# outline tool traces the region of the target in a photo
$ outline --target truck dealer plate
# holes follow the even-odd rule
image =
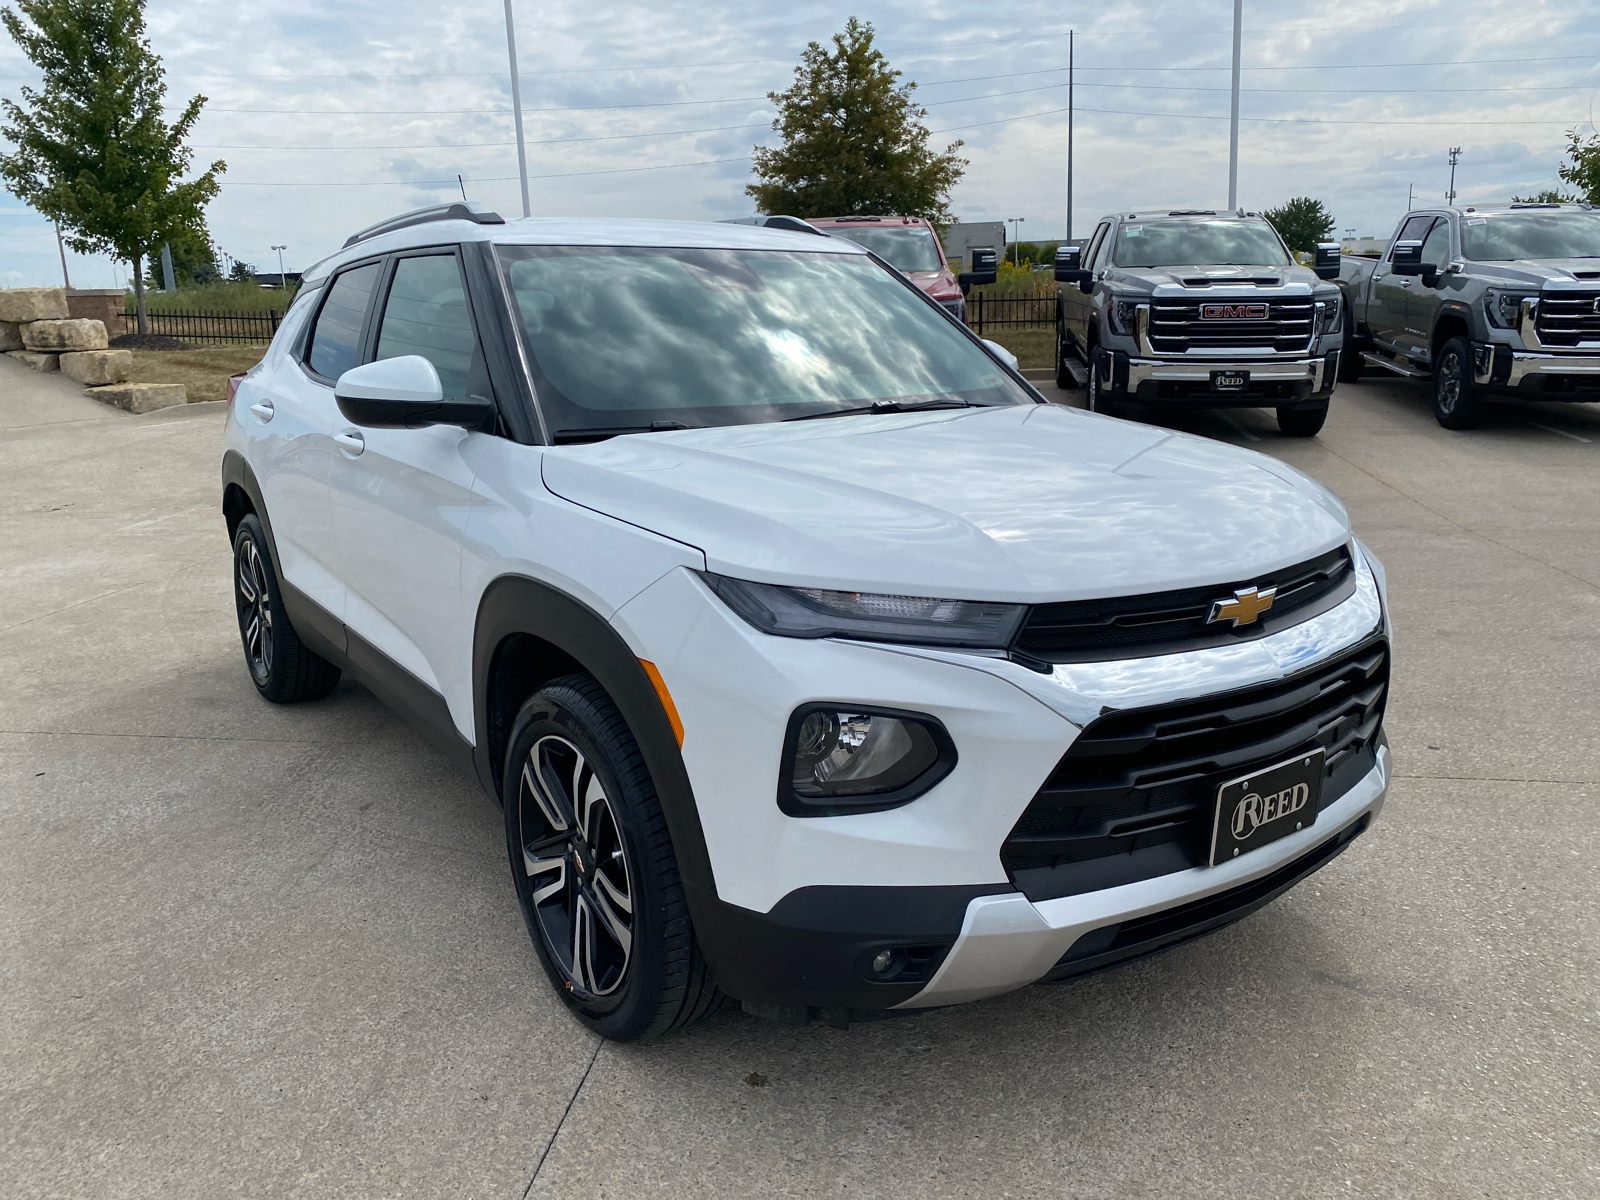
[[[1249,383],[1249,372],[1234,370],[1211,371],[1210,382],[1212,390],[1223,392],[1234,392],[1243,390]]]

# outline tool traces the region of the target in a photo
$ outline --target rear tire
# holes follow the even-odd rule
[[[1056,328],[1055,371],[1055,386],[1063,390],[1074,390],[1080,386],[1069,368],[1068,360],[1070,353],[1070,348],[1065,331],[1064,320],[1058,318]]]
[[[239,523],[234,542],[234,587],[239,628],[249,672],[259,694],[268,701],[281,704],[315,700],[327,695],[339,682],[341,669],[303,645],[284,608],[280,585],[262,523],[257,515],[249,512]]]
[[[1277,408],[1277,419],[1280,429],[1285,435],[1297,437],[1312,437],[1319,433],[1325,422],[1329,409],[1329,401],[1325,401],[1313,408],[1303,408],[1295,409]]]
[[[516,891],[531,938],[557,995],[584,1024],[609,1040],[628,1041],[658,1036],[690,1025],[717,1010],[724,1000],[696,943],[679,870],[653,783],[632,733],[610,697],[590,674],[575,674],[551,682],[522,706],[512,728],[502,783],[507,843]]]
[[[1340,352],[1337,374],[1337,381],[1343,383],[1354,383],[1360,380],[1366,363],[1358,350],[1348,343]],[[1349,318],[1347,312],[1346,317],[1347,323]]]
[[[1471,361],[1471,346],[1467,337],[1458,336],[1448,340],[1440,350],[1433,372],[1433,408],[1436,419],[1443,428],[1454,430],[1466,430],[1476,428],[1482,420],[1482,403],[1475,397]]]

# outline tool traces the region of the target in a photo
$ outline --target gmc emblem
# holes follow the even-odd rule
[[[1268,304],[1262,303],[1239,304],[1212,303],[1201,305],[1199,317],[1203,320],[1264,320],[1268,318],[1269,312]]]

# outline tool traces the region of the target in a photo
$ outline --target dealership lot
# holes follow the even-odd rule
[[[7,1195],[723,1195],[1596,1195],[1600,1060],[1596,684],[1600,655],[1600,409],[1551,405],[1502,412],[1473,434],[1440,430],[1418,385],[1392,377],[1341,387],[1320,438],[1282,438],[1269,410],[1198,414],[1174,424],[1282,458],[1333,487],[1388,568],[1397,639],[1389,730],[1397,774],[1383,819],[1341,859],[1238,927],[1152,960],[1080,983],[848,1030],[782,1027],[730,1012],[683,1037],[649,1046],[602,1045],[553,1001],[521,923],[508,876],[499,812],[356,684],[310,706],[274,709],[256,698],[241,661],[218,498],[221,405],[129,417],[87,400],[67,382],[0,360],[0,1113],[0,1187]]]

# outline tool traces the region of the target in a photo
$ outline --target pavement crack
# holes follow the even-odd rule
[[[1557,784],[1592,785],[1597,781],[1582,779],[1566,779],[1499,777],[1472,775],[1464,775],[1402,774],[1396,773],[1394,777],[1404,779],[1443,780],[1451,780],[1481,782],[1503,782]]]
[[[522,1200],[526,1200],[543,1167],[548,1156],[576,1100],[583,1089],[605,1042],[603,1038],[597,1038],[593,1053],[577,1086],[569,1100],[562,1115],[545,1146],[539,1158],[534,1171],[522,1195]]]

